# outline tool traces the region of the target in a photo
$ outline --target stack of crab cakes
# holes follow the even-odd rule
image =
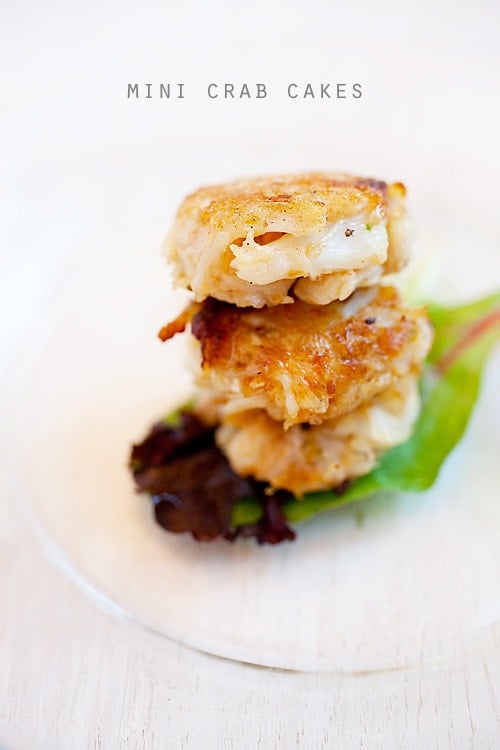
[[[409,260],[409,238],[404,185],[346,175],[315,173],[251,179],[198,190],[182,203],[167,241],[168,259],[173,263],[176,283],[193,291],[194,300],[189,307],[159,333],[164,340],[190,325],[201,358],[197,376],[200,393],[198,415],[217,424],[216,440],[236,473],[268,483],[270,490],[286,489],[299,497],[306,492],[331,488],[371,470],[382,452],[408,438],[419,410],[418,377],[433,338],[425,308],[407,308],[397,290],[383,278],[403,269]]]

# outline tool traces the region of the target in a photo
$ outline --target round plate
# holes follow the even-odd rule
[[[148,499],[135,493],[126,466],[131,443],[140,440],[151,424],[190,394],[191,376],[185,362],[182,336],[162,345],[155,337],[156,330],[183,306],[185,294],[169,292],[170,278],[160,259],[140,251],[136,243],[114,243],[103,253],[87,249],[60,280],[58,293],[46,299],[41,326],[33,314],[28,346],[10,366],[16,382],[9,441],[14,443],[14,466],[19,502],[26,502],[62,564],[90,589],[150,629],[204,651],[237,660],[287,669],[361,671],[403,667],[459,653],[490,633],[500,620],[500,509],[495,471],[500,433],[500,414],[495,392],[500,362],[494,355],[486,373],[481,397],[465,438],[447,462],[433,490],[419,495],[380,496],[299,525],[297,542],[261,548],[252,541],[197,543],[187,536],[169,535],[155,524]],[[430,212],[419,218],[432,234],[432,246],[441,244],[438,226],[451,226],[455,244],[443,243],[443,269],[453,266],[453,278],[446,288],[447,295],[466,299],[489,287],[483,269],[495,259],[493,246],[478,241],[479,224],[470,228],[445,205],[450,224]],[[465,253],[473,232],[476,245],[473,267],[465,264]]]

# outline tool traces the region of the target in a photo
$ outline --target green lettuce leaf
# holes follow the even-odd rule
[[[377,466],[372,472],[353,481],[344,492],[326,491],[307,494],[301,500],[291,499],[284,506],[287,521],[294,523],[306,519],[318,513],[358,501],[382,490],[423,491],[432,486],[445,459],[461,438],[466,428],[479,392],[482,370],[491,350],[500,337],[500,292],[460,307],[446,307],[435,304],[429,305],[429,313],[435,329],[435,339],[421,382],[422,408],[411,437],[406,443],[396,446],[383,454]],[[233,509],[232,522],[235,527],[258,521],[263,513],[257,500],[245,499],[238,502]]]

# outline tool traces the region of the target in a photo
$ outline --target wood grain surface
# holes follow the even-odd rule
[[[114,246],[142,256],[152,275],[165,273],[165,296],[170,282],[157,255],[176,203],[196,185],[259,173],[313,169],[341,169],[406,181],[416,216],[425,216],[423,237],[434,260],[445,250],[452,255],[439,298],[473,298],[491,290],[498,279],[498,196],[499,151],[500,110],[498,96],[500,6],[492,0],[459,0],[453,5],[426,0],[411,4],[393,1],[336,3],[321,0],[239,3],[225,1],[140,4],[115,0],[82,4],[3,0],[0,24],[1,111],[0,126],[0,357],[0,409],[9,404],[10,359],[34,346],[32,320],[50,327],[44,312],[58,283],[70,286],[76,257],[93,251],[99,261]],[[26,517],[22,478],[11,476],[11,436],[4,428],[0,442],[0,750],[274,750],[333,748],[337,750],[497,750],[500,746],[500,630],[478,642],[463,661],[428,663],[418,668],[356,675],[295,673],[253,667],[208,656],[155,635],[102,609],[48,558]],[[364,96],[358,101],[288,99],[288,83],[361,82]],[[210,101],[206,87],[209,82],[267,82],[270,94],[265,101]],[[127,100],[127,82],[186,82],[186,100]],[[130,337],[153,336],[164,320],[165,302],[159,295],[147,331],[131,329]],[[486,262],[478,268],[477,244]]]
[[[46,557],[19,507],[4,485],[0,510],[0,603],[0,741],[10,736],[8,748],[151,750],[170,748],[363,748],[437,748],[441,749],[496,748],[500,742],[500,638],[475,651],[468,663],[356,676],[299,674],[262,669],[213,658],[173,643],[104,612],[71,582]]]

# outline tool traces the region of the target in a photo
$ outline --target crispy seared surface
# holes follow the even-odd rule
[[[191,323],[193,317],[200,309],[200,305],[197,303],[191,302],[176,318],[163,326],[158,333],[158,337],[165,342],[174,336],[178,333],[183,333],[189,323]]]
[[[397,291],[391,287],[380,287],[356,292],[345,302],[319,306],[298,301],[294,304],[260,310],[242,309],[210,299],[205,302],[192,321],[192,332],[200,342],[202,358],[202,374],[200,382],[225,400],[227,411],[238,411],[253,408],[265,409],[272,418],[284,422],[286,426],[306,422],[314,424],[345,414],[384,390],[402,375],[417,372],[430,347],[432,335],[425,308],[406,310]]]
[[[323,227],[325,213],[330,221],[350,215],[356,212],[360,204],[372,203],[374,207],[385,202],[388,186],[384,181],[341,174],[311,173],[239,180],[221,185],[202,187],[186,199],[179,212],[179,216],[195,216],[198,222],[217,231],[223,231],[229,226],[237,227],[242,224],[257,225],[267,212],[291,213],[287,219],[297,229],[302,229],[304,234]]]
[[[202,188],[186,198],[179,210],[167,242],[168,257],[174,263],[177,284],[192,289],[198,301],[210,296],[241,306],[259,307],[293,301],[289,293],[297,278],[316,279],[330,273],[341,275],[369,267],[381,267],[387,273],[403,268],[408,259],[405,213],[405,188],[401,183],[387,184],[383,181],[341,174],[311,173],[241,180],[223,185]],[[338,230],[325,250],[322,238],[336,226]],[[333,295],[346,288],[345,283],[329,285]],[[304,292],[308,301],[317,303],[310,285]],[[325,291],[323,287],[319,304],[324,304]]]
[[[419,408],[417,377],[412,374],[399,380],[373,399],[341,417],[312,426],[295,425],[285,432],[282,424],[274,420],[263,410],[252,410],[228,416],[218,429],[216,435],[219,446],[227,456],[234,471],[243,476],[252,476],[261,481],[267,482],[275,489],[285,489],[299,496],[307,492],[334,488],[345,481],[366,473],[373,468],[380,453],[408,438]]]

